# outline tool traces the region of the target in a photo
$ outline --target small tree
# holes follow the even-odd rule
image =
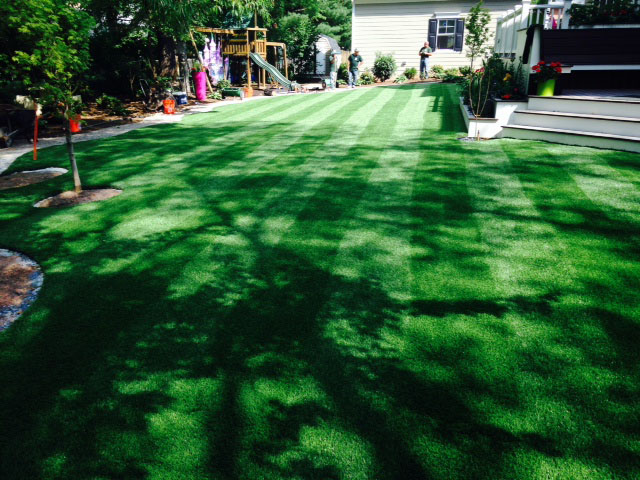
[[[311,71],[313,66],[315,43],[318,38],[318,32],[316,24],[308,14],[291,13],[280,19],[275,34],[277,39],[287,44],[288,48],[288,52],[296,75],[307,73]]]
[[[384,82],[385,81],[391,78],[397,69],[397,64],[395,59],[393,55],[389,54],[385,55],[377,51],[376,57],[372,71],[375,77]]]
[[[468,31],[466,38],[467,54],[471,61],[470,70],[470,74],[468,83],[469,105],[475,117],[481,116],[488,97],[490,80],[489,74],[484,68],[476,69],[475,65],[478,59],[484,58],[488,50],[487,44],[490,37],[489,24],[491,19],[489,10],[483,7],[483,1],[481,0],[472,7],[466,21],[466,28]]]
[[[77,3],[70,0],[24,0],[8,9],[6,20],[8,29],[7,52],[9,63],[6,74],[21,82],[24,89],[30,92],[31,96],[50,109],[63,115],[68,153],[73,173],[75,191],[80,192],[82,188],[75,158],[69,121],[80,109],[79,102],[74,100],[74,94],[83,83],[83,75],[89,65],[89,35],[95,23],[89,15],[80,9]]]

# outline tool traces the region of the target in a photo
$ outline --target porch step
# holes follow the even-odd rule
[[[640,138],[640,118],[621,116],[601,115],[553,111],[533,110],[520,110],[513,113],[511,119],[511,125],[553,128],[564,130],[570,125],[572,131],[588,132]]]
[[[598,115],[631,118],[640,118],[640,99],[628,98],[624,98],[573,96],[555,96],[551,97],[533,96],[529,96],[528,109],[533,110],[582,114],[591,115]]]
[[[507,125],[503,127],[502,137],[532,140],[539,140],[570,145],[575,145],[628,151],[633,152],[640,153],[640,136],[631,136],[591,132],[534,126],[518,125]]]

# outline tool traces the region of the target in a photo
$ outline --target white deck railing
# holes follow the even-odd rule
[[[572,0],[554,1],[543,4],[532,5],[530,0],[522,0],[521,4],[516,6],[497,21],[497,26],[494,49],[496,53],[506,58],[515,58],[518,48],[518,32],[528,29],[531,25],[540,25],[545,29],[565,29],[569,28],[570,10],[572,4],[584,4],[584,0]]]

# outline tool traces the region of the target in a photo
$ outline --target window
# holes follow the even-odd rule
[[[456,52],[462,52],[464,41],[464,18],[457,16],[452,18],[447,15],[441,15],[443,16],[429,19],[428,32],[428,42],[434,51],[441,50],[452,50]]]
[[[455,45],[455,39],[456,19],[438,19],[437,34],[437,39],[436,43],[437,49],[449,49],[453,50]]]

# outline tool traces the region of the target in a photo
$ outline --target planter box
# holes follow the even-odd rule
[[[475,118],[468,105],[464,105],[462,96],[460,99],[460,109],[467,128],[469,137],[474,137],[479,136],[483,138],[500,138],[503,126],[508,124],[512,114],[517,110],[525,110],[528,104],[528,100],[495,100],[495,118]]]

